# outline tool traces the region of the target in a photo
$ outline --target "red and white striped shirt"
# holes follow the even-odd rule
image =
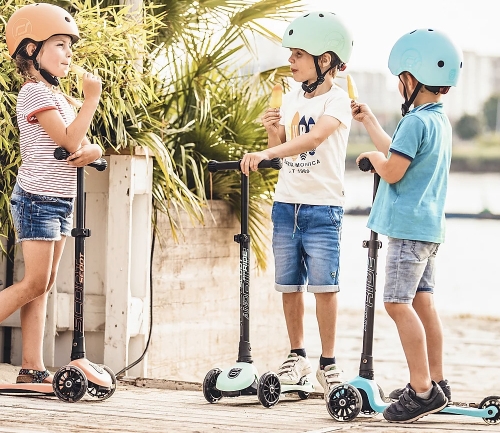
[[[75,112],[73,108],[62,94],[52,92],[44,83],[27,82],[21,89],[18,96],[16,109],[18,125],[20,132],[20,147],[22,162],[18,172],[17,181],[23,190],[33,194],[63,197],[76,197],[76,168],[69,165],[65,160],[55,160],[54,151],[58,146],[49,136],[37,121],[36,114],[43,111],[55,109],[59,111],[66,126],[72,123],[75,118]]]

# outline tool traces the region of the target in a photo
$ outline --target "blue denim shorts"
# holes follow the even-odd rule
[[[10,201],[12,215],[17,237],[16,241],[21,242],[27,240],[38,240],[57,241],[61,239],[61,236],[70,236],[73,225],[73,213],[74,199],[33,194],[25,191],[16,183],[13,190]]]
[[[314,293],[339,292],[339,262],[341,230],[344,211],[342,207],[317,205],[293,204],[274,202],[272,209],[273,235],[273,250],[275,262],[275,287],[277,291],[287,293],[308,291]]]
[[[383,301],[390,303],[411,303],[417,292],[422,292],[433,293],[435,285],[435,259],[440,244],[429,242],[397,239],[389,237],[386,266],[386,279],[385,283]]]

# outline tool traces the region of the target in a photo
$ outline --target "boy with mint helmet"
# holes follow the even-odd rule
[[[317,76],[317,80],[310,84],[305,81],[302,85],[303,90],[308,93],[313,92],[318,86],[324,82],[324,77],[329,70],[336,68],[342,71],[345,69],[345,65],[349,60],[352,52],[353,44],[352,33],[344,22],[339,16],[332,12],[320,11],[316,11],[301,16],[295,19],[286,29],[282,40],[282,46],[286,48],[300,48],[312,55],[314,59]],[[319,65],[318,58],[326,52],[330,52],[335,54],[331,67],[326,71],[322,72]]]
[[[274,260],[274,289],[281,294],[290,350],[277,372],[281,385],[289,390],[305,390],[312,367],[305,348],[304,331],[305,292],[314,294],[321,349],[316,375],[326,398],[332,388],[343,382],[341,369],[335,355],[337,312],[337,294],[340,290],[340,240],[345,205],[344,179],[347,144],[352,120],[349,95],[334,81],[337,70],[343,70],[351,55],[353,44],[351,32],[343,21],[332,12],[316,11],[298,17],[288,26],[283,37],[283,46],[290,50],[289,63],[293,80],[303,85],[295,86],[285,93],[280,107],[268,107],[261,119],[268,135],[268,148],[262,151],[245,153],[241,161],[241,172],[246,175],[258,168],[258,163],[264,159],[283,158],[283,167],[278,175],[271,214],[273,226],[272,244]]]
[[[419,84],[409,98],[405,87],[404,94],[405,102],[402,106],[402,112],[403,116],[408,112],[422,86],[434,93],[446,94],[451,86],[456,86],[462,69],[463,56],[462,51],[447,35],[440,31],[432,29],[417,29],[401,37],[392,48],[389,58],[388,65],[392,74],[398,76],[404,72],[409,72],[418,80]]]
[[[355,120],[362,122],[378,151],[361,153],[357,159],[368,158],[381,179],[367,225],[373,231],[388,237],[385,284],[383,297],[385,309],[396,324],[407,362],[410,378],[407,386],[393,391],[389,396],[394,400],[384,411],[384,418],[390,422],[408,423],[441,410],[451,401],[451,389],[443,373],[443,336],[441,322],[434,304],[433,293],[435,288],[436,258],[439,246],[445,240],[445,204],[452,150],[452,128],[441,101],[441,95],[446,94],[451,86],[456,86],[462,69],[462,51],[447,35],[434,29],[424,28],[407,33],[396,42],[390,54],[389,65],[391,72],[399,77],[399,91],[404,100],[402,107],[403,118],[399,122],[392,138],[384,131],[366,104],[351,102],[352,115]]]

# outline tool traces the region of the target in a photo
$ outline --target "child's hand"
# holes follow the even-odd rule
[[[101,79],[98,75],[94,75],[88,72],[83,74],[83,79],[82,88],[84,96],[86,100],[99,100],[102,90],[102,83]]]
[[[279,108],[268,108],[265,112],[261,119],[264,127],[269,134],[278,134],[279,128],[279,121],[281,117]]]
[[[351,111],[353,119],[357,121],[362,122],[367,118],[373,115],[373,114],[367,104],[361,103],[359,103],[353,100],[352,102],[351,100]]]
[[[371,151],[369,152],[364,152],[359,155],[356,159],[356,163],[358,166],[359,168],[359,163],[363,158],[367,158],[373,166],[373,162],[370,160],[370,156],[372,156],[377,153],[380,153],[376,151]],[[373,169],[369,171],[372,173],[375,173],[376,171],[377,170]]]
[[[87,165],[97,160],[102,156],[102,152],[100,147],[96,144],[89,144],[83,146],[75,152],[71,154],[67,159],[68,165],[76,167],[82,167]]]
[[[264,150],[260,152],[256,152],[250,153],[245,154],[242,159],[240,165],[242,173],[248,176],[250,172],[250,170],[254,171],[258,170],[258,165],[263,159],[268,159],[267,155]]]

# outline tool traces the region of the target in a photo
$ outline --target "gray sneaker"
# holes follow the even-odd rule
[[[433,387],[429,399],[420,399],[412,388],[409,383],[399,398],[399,400],[395,401],[385,408],[383,415],[386,420],[390,422],[405,423],[410,423],[415,421],[426,415],[438,412],[447,406],[448,401],[443,391],[439,385],[432,381]]]
[[[335,386],[339,384],[343,383],[342,375],[342,371],[336,364],[326,365],[323,371],[319,366],[316,373],[316,377],[318,381],[324,390],[324,395],[326,399],[331,389]]]
[[[441,388],[443,391],[449,402],[451,402],[451,387],[448,382],[449,381],[445,379],[443,380],[442,380],[437,383]],[[399,398],[403,393],[405,389],[405,388],[394,389],[389,395],[389,398],[393,400],[398,400]]]
[[[292,385],[299,383],[300,379],[305,376],[311,373],[312,369],[310,363],[308,359],[294,353],[290,353],[287,358],[279,368],[277,374],[281,384]]]

